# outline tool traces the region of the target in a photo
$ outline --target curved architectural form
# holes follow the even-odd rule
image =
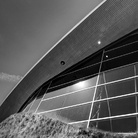
[[[86,18],[63,39],[57,43],[55,47],[31,70],[17,86],[7,98],[2,105],[0,109],[1,121],[13,113],[23,111],[31,111],[40,114],[46,114],[60,119],[71,124],[76,124],[85,127],[95,127],[103,130],[117,132],[132,132],[138,129],[137,123],[138,117],[138,29],[138,12],[137,8],[138,4],[138,0],[111,0],[109,1],[103,1],[97,10],[93,12]]]
[[[37,92],[33,99],[27,106],[23,111],[30,111],[35,112],[39,114],[44,114],[52,116],[58,118],[67,122],[71,124],[78,124],[84,127],[96,127],[103,130],[117,132],[133,132],[137,130],[136,124],[138,117],[138,30],[136,30],[129,34],[118,40],[106,47],[96,53],[68,70],[67,70],[56,77],[49,82],[40,87]],[[21,110],[26,106],[24,105]]]

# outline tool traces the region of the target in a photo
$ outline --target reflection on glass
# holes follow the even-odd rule
[[[99,72],[100,64],[96,64],[94,65],[89,67],[76,71],[72,73],[67,74],[63,76],[58,77],[54,80],[52,82],[51,87],[55,87],[56,86],[57,87],[59,85],[65,85],[63,84],[71,82],[84,78],[85,77],[89,77],[93,75],[95,75]]]
[[[93,106],[92,112],[91,119],[101,118],[105,117],[109,117],[109,112],[108,105],[107,101],[103,101],[101,102],[95,102]]]
[[[105,83],[104,77],[103,73],[100,73],[99,77],[98,84],[102,84]]]
[[[44,97],[44,99],[46,99],[52,97],[57,96],[68,93],[76,91],[80,91],[81,90],[89,88],[87,87],[92,87],[96,85],[97,77],[97,76],[94,77],[87,80],[83,81],[83,89],[82,86],[78,86],[77,84],[72,85],[58,90],[52,91],[51,93],[51,90],[49,94],[48,92]]]
[[[138,45],[137,47],[138,43],[138,42],[133,42],[124,46],[122,46],[119,48],[117,48],[113,50],[111,50],[107,52],[105,52],[104,60],[106,60],[106,55],[108,55],[110,59],[111,58],[112,58],[120,56],[131,53],[132,52],[134,52],[138,50]]]
[[[111,113],[112,116],[123,115],[125,114],[136,113],[136,112],[135,97],[129,97],[125,98],[121,98],[109,100],[109,102]]]
[[[83,68],[88,66],[92,66],[93,65],[101,62],[102,56],[103,51],[99,51],[96,55],[91,55],[93,56],[89,57],[76,66],[69,69],[63,73],[64,75],[68,73],[70,73],[74,71],[76,71]]]
[[[136,92],[138,92],[138,77],[134,79],[136,79]]]
[[[126,78],[133,76],[134,76],[134,65],[130,65],[132,66],[129,66],[117,69],[111,71],[105,72],[105,81],[108,82],[114,81]]]
[[[131,33],[131,35],[127,36],[124,38],[120,40],[115,44],[109,47],[105,48],[105,51],[112,50],[115,48],[118,48],[124,45],[127,45],[137,41],[138,39],[138,35],[136,31],[136,33],[132,32],[134,33]]]
[[[43,96],[46,92],[48,86],[46,87],[45,85],[44,87],[39,89],[37,93],[36,97],[32,103],[32,105],[30,109],[29,110],[29,111],[34,112],[35,112],[39,104],[40,103]]]
[[[88,120],[90,110],[91,106],[91,104],[84,104],[86,105],[76,106],[72,107],[59,110],[54,111],[47,113],[43,113],[46,114],[48,116],[55,118],[57,118],[62,121],[69,123],[74,122],[86,120]]]
[[[113,60],[110,60],[103,62],[101,69],[101,71],[104,71],[112,69],[126,65],[133,63],[138,62],[138,55],[137,57],[138,53],[138,52],[137,52],[127,55],[112,59]]]
[[[111,131],[111,124],[109,118],[108,120],[96,121],[91,121],[90,124],[90,128],[96,128],[106,131]]]
[[[34,101],[32,106],[31,107],[29,111],[34,112],[35,112],[38,106],[41,101],[41,99],[38,99]]]
[[[101,85],[103,86],[98,86],[96,91],[95,100],[98,100],[107,98],[106,94],[106,90],[105,85]]]
[[[134,79],[129,79],[131,80],[127,80],[123,81],[110,84],[106,85],[108,96],[109,97],[111,97],[123,95],[131,93],[134,93],[135,91],[135,84]]]
[[[61,97],[59,97],[44,101],[42,101],[37,111],[38,112],[42,112],[55,109],[60,108],[62,108],[65,101],[65,97],[63,96]]]
[[[94,95],[95,89],[94,87],[93,89],[89,89],[77,92],[77,93],[70,94],[65,96],[65,100],[66,99],[64,103],[64,107],[78,104],[92,101]]]
[[[136,102],[137,112],[138,114],[138,96],[136,96]],[[138,116],[138,115],[137,114],[137,116]]]
[[[67,118],[68,119],[72,122],[80,121],[84,120],[88,120],[90,110],[91,104],[85,104],[87,105],[83,105],[69,108],[65,109],[59,110],[57,112],[58,115],[64,117],[62,118]]]
[[[122,118],[116,119],[112,119],[112,124],[113,132],[136,132],[136,117],[131,117],[127,118]]]
[[[24,112],[28,112],[32,104],[32,101],[31,103],[27,105],[27,107],[22,111]]]
[[[107,120],[103,120],[98,122],[98,129],[100,129],[106,131],[112,131],[111,127],[111,123],[109,119]]]
[[[86,81],[81,81],[77,83],[76,82],[75,86],[77,89],[81,89],[86,88],[87,84]]]
[[[89,123],[89,127],[92,128],[98,128],[98,121],[92,121]]]
[[[136,75],[138,75],[138,63],[134,66],[136,66]]]
[[[75,123],[72,125],[74,126],[85,129],[87,128],[87,123],[89,122],[85,121],[87,122]]]

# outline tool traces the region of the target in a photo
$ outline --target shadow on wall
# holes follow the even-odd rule
[[[69,125],[54,118],[50,118],[45,115],[40,115],[32,113],[18,113],[20,114],[16,114],[12,115],[5,120],[1,123],[0,124],[0,138],[23,138],[42,138],[40,137],[47,138],[138,138],[138,135],[135,133],[114,133],[106,132],[93,128],[86,130],[83,129],[79,127],[71,125]]]

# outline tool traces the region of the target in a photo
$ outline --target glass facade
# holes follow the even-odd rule
[[[138,55],[138,33],[135,31],[120,39],[87,58],[57,76],[50,81],[40,87],[35,93],[23,106],[20,111],[24,111],[25,112],[30,111],[35,112],[39,114],[46,114],[51,116],[56,117],[70,124],[78,125],[82,127],[95,127],[106,131],[119,132],[133,132],[138,130],[136,123],[138,119]]]

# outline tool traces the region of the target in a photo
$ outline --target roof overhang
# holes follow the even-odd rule
[[[98,8],[90,13],[79,23],[70,31],[49,51],[40,59],[37,63],[25,76],[11,92],[0,107],[0,122],[10,115],[17,112],[23,104],[34,91],[44,83],[52,78],[85,58],[94,53],[113,42],[121,37],[138,28],[138,0],[129,1],[131,0],[104,0]],[[65,65],[61,65],[61,61],[65,61]]]

